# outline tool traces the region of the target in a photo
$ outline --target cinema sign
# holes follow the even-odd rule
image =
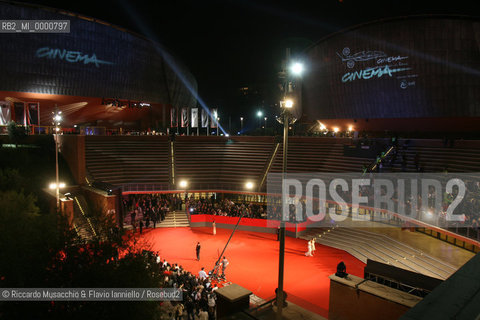
[[[91,54],[92,55],[85,54],[79,51],[69,51],[65,49],[52,48],[46,47],[38,48],[35,55],[38,58],[57,59],[66,61],[70,63],[78,63],[89,64],[93,63],[98,68],[100,64],[106,64],[113,65],[114,63],[112,62],[101,60],[97,58],[95,53]]]

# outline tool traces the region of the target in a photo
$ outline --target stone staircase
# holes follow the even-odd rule
[[[392,265],[396,267],[411,271],[444,280],[446,279],[458,269],[419,250],[384,235],[370,232],[357,228],[335,227],[331,228],[315,228],[308,231],[301,237],[307,241],[315,237],[317,243],[346,251],[366,264],[368,258],[369,259]]]
[[[190,226],[187,215],[184,211],[171,211],[167,213],[163,222],[157,224],[156,228],[169,227],[188,227]]]

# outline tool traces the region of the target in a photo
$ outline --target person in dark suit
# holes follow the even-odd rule
[[[161,221],[164,221],[166,215],[166,211],[165,207],[162,207],[161,212]]]
[[[153,228],[156,228],[156,224],[158,220],[158,213],[155,209],[152,213],[152,218]]]
[[[197,242],[196,249],[196,253],[197,261],[201,260],[200,259],[200,251],[201,247],[200,242]]]
[[[136,216],[135,211],[132,211],[130,215],[131,220],[131,224],[134,225],[135,223],[135,218]]]
[[[149,228],[150,224],[150,219],[148,215],[145,221],[145,228]]]

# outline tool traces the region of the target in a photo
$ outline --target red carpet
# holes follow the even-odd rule
[[[362,277],[365,264],[343,251],[316,244],[317,249],[314,257],[307,257],[303,254],[307,251],[307,244],[305,240],[286,237],[284,288],[288,295],[288,300],[304,308],[326,317],[328,316],[329,293],[329,281],[328,276],[335,273],[337,264],[341,261],[345,262],[348,273]],[[278,254],[279,242],[275,240],[277,235],[244,231],[236,231],[224,254],[230,262],[226,272],[227,280],[245,287],[261,298],[265,299],[273,297],[278,281]],[[215,262],[222,251],[232,231],[233,230],[217,228],[217,234],[213,237],[211,228],[158,228],[145,231],[141,238],[149,244],[151,250],[159,251],[161,259],[165,259],[171,263],[177,263],[196,275],[202,266],[208,273],[213,267]],[[201,260],[196,262],[195,247],[198,240],[201,244]]]

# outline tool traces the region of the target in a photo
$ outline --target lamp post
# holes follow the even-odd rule
[[[264,123],[265,133],[265,137],[267,134],[267,117],[264,117],[265,125]]]
[[[285,70],[284,93],[283,100],[281,103],[281,107],[283,107],[282,116],[283,124],[284,128],[283,133],[283,146],[282,179],[282,208],[289,208],[285,205],[287,198],[287,192],[285,182],[286,178],[287,166],[288,138],[288,134],[290,118],[290,111],[295,103],[292,100],[287,98],[290,86],[290,72],[294,75],[299,76],[303,70],[303,65],[299,63],[295,63],[291,65],[290,69]],[[278,284],[276,297],[277,311],[277,319],[282,319],[284,296],[283,283],[284,285],[284,270],[285,248],[285,222],[283,218],[284,215],[282,211],[282,216],[280,220],[279,240],[280,244],[279,249],[279,261]],[[290,50],[286,49],[286,66],[289,66],[290,62]]]
[[[55,185],[56,193],[56,203],[57,213],[60,209],[59,190],[60,186],[59,177],[59,171],[58,154],[59,150],[58,141],[58,136],[60,129],[60,125],[62,118],[61,113],[62,113],[58,108],[56,104],[55,106],[55,110],[53,113],[53,124],[55,127],[54,137],[55,143],[56,165],[56,181]]]
[[[243,122],[244,118],[242,117],[240,117],[241,127],[240,134],[243,134]]]
[[[283,286],[284,274],[285,241],[285,221],[283,221],[283,211],[280,221],[279,240],[280,244],[279,253],[279,262],[278,283],[278,287],[276,300],[277,304],[277,319],[281,319],[282,315],[284,296]],[[282,167],[282,208],[286,208],[283,204],[286,202],[287,195],[286,192],[287,192],[285,184],[287,165],[288,134],[289,124],[289,111],[293,106],[292,100],[283,100],[283,110],[282,114],[284,131],[283,129],[283,151],[282,158],[283,156]]]

